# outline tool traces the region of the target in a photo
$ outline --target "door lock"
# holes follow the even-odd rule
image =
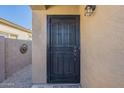
[[[75,50],[74,48],[73,52],[77,52],[76,48]]]

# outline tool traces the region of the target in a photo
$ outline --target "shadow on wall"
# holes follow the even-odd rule
[[[32,43],[31,41],[21,40],[10,39],[2,37],[0,37],[0,82],[1,82],[6,78],[9,76],[10,76],[14,73],[18,71],[24,67],[32,63]]]

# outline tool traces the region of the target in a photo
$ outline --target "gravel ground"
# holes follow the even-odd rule
[[[27,88],[32,87],[32,71],[31,66],[33,65],[29,65],[25,67],[21,70],[15,73],[11,76],[1,83],[0,84],[0,88]]]

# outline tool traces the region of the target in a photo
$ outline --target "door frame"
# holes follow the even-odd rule
[[[78,27],[79,31],[79,64],[80,70],[79,74],[80,72],[79,76],[79,80],[80,82],[81,72],[81,62],[80,57],[81,53],[80,48],[81,43],[80,40],[80,15],[47,15],[47,66],[46,65],[47,69],[47,83],[51,83],[49,82],[50,78],[50,68],[49,70],[50,66],[49,64],[48,66],[49,62],[48,64],[49,61],[48,58],[49,60],[48,55],[49,50],[48,49],[49,45],[49,41],[50,27],[49,29],[50,25],[50,19],[53,17],[59,17],[57,16],[61,17],[65,16],[66,17],[76,17],[77,20],[79,24],[79,29]]]

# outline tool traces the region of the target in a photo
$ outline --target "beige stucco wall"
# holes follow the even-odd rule
[[[46,27],[46,11],[38,10],[36,10],[32,12],[33,16],[32,14],[33,18],[33,33],[32,50],[33,51],[32,58],[32,67],[33,83],[46,83],[46,77],[47,79],[46,74],[46,53],[47,45],[46,34],[47,36]]]
[[[30,33],[28,33],[24,31],[18,29],[7,25],[2,23],[0,23],[0,32],[3,32],[9,34],[14,34],[18,36],[17,40],[18,39],[23,40],[31,40],[31,38],[29,38],[29,35],[33,35]]]
[[[5,78],[5,38],[4,37],[0,37],[0,82],[2,82]]]
[[[60,15],[58,14],[63,15],[80,15],[79,9],[80,7],[76,5],[68,5],[70,6],[66,5],[55,5],[53,6],[48,6],[48,10],[47,8],[46,13],[49,15]]]
[[[47,19],[47,15],[53,15],[51,14],[62,15],[78,15],[80,14],[79,9],[79,7],[77,6],[51,6],[46,10],[32,10],[33,21],[31,22],[33,22],[33,26],[32,30],[33,34],[32,49],[33,52],[32,57],[32,66],[33,70],[32,70],[33,83],[47,83],[47,52],[46,54],[47,50],[47,21],[46,23]]]
[[[80,25],[81,31],[80,29],[81,55],[81,86],[84,87],[124,87],[124,71],[123,66],[124,68],[124,61],[123,63],[124,57],[124,42],[123,44],[124,38],[124,30],[123,32],[124,26],[124,11],[124,6],[97,6],[95,15],[94,16],[86,17],[84,15],[84,7],[82,6],[77,7],[75,6],[69,6],[71,7],[63,6],[56,6],[52,7],[51,5],[51,9],[49,6],[48,10],[32,10],[33,16],[33,53],[32,57],[33,71],[33,83],[46,83],[47,81],[47,73],[46,69],[47,63],[46,55],[47,55],[46,51],[47,45],[47,41],[46,16],[47,14],[54,15],[52,14],[61,15],[80,15],[81,20],[80,21]]]
[[[85,38],[84,31],[85,33],[84,29],[85,31],[84,26],[85,26],[84,17],[84,6],[80,6],[80,48],[81,46],[80,51],[80,79],[81,87],[86,87],[86,85],[85,80],[86,82],[85,75],[86,77],[85,72],[86,74],[85,67],[86,69],[85,64],[85,58],[84,53],[85,55],[85,47],[84,46],[85,42],[84,44]]]
[[[4,65],[5,63],[5,70],[6,78],[10,76],[14,73],[20,70],[26,66],[32,63],[32,43],[31,41],[23,40],[10,39],[6,38],[5,41],[5,50],[4,54],[5,58]],[[26,44],[28,47],[27,52],[24,54],[23,55],[20,51],[20,47],[24,44]]]
[[[82,73],[81,82],[82,86],[89,87],[124,87],[124,6],[97,6],[95,15],[93,16],[87,17],[83,16],[83,10],[81,10],[81,44],[82,50],[81,48],[81,53],[82,61],[81,59],[82,69]],[[82,9],[83,9],[82,5],[81,8]]]
[[[1,36],[0,37],[0,82],[2,82],[3,81],[14,73],[18,71],[28,65],[32,63],[32,43],[31,41],[23,40],[17,40],[5,38]],[[21,44],[27,44],[28,48],[27,52],[24,54],[23,55],[20,51],[20,47],[23,45]]]

